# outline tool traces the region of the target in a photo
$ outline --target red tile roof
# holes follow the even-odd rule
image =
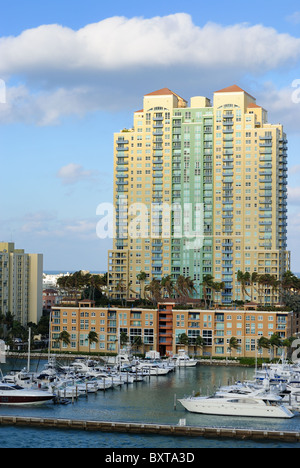
[[[251,98],[256,99],[244,90],[238,86],[236,85],[232,85],[232,86],[225,88],[221,90],[214,92],[217,93],[227,93],[242,92],[248,94]]]
[[[173,95],[182,99],[185,101],[187,101],[186,100],[182,98],[177,94],[171,91],[170,89],[166,88],[162,88],[162,89],[155,91],[151,93],[144,95],[147,96],[152,96]]]
[[[248,106],[248,108],[262,108],[262,107],[254,103],[250,103]]]

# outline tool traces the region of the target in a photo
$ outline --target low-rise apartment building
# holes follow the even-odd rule
[[[118,353],[122,347],[121,336],[127,335],[129,344],[133,347],[134,351],[146,352],[152,350],[159,351],[162,356],[175,354],[182,346],[181,335],[187,335],[189,339],[188,352],[194,354],[221,357],[255,357],[256,353],[263,357],[268,357],[274,350],[256,349],[258,340],[262,337],[269,338],[276,332],[283,340],[293,335],[292,324],[292,313],[281,311],[233,310],[182,310],[174,309],[174,304],[170,303],[159,304],[158,309],[134,308],[97,308],[92,301],[82,301],[76,306],[71,306],[66,307],[58,306],[52,308],[51,344],[53,350],[58,350],[82,352]],[[229,343],[232,337],[236,337],[239,347],[235,350],[230,350]],[[70,344],[65,343],[59,339],[63,331],[68,332]],[[204,339],[204,346],[200,350],[196,342],[198,335]],[[89,339],[90,332],[96,333],[98,342],[92,342]],[[275,355],[281,351],[275,350]]]

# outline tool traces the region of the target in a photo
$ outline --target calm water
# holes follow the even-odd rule
[[[289,420],[283,420],[217,417],[193,414],[186,412],[179,402],[175,412],[174,407],[174,395],[180,398],[193,392],[210,393],[220,385],[226,385],[234,380],[250,379],[253,374],[253,370],[242,368],[212,367],[199,366],[193,369],[182,369],[163,377],[153,377],[145,382],[133,384],[105,392],[90,395],[86,398],[81,396],[77,402],[66,406],[49,404],[39,407],[0,407],[0,415],[9,415],[73,419],[139,422],[167,424],[177,424],[181,418],[185,418],[188,425],[212,426],[259,429],[300,431],[300,417]],[[53,447],[60,448],[171,448],[232,447],[236,448],[259,447],[265,448],[280,447],[291,447],[293,444],[265,443],[246,441],[225,441],[209,440],[198,438],[184,438],[172,437],[117,434],[108,434],[79,431],[26,428],[0,427],[0,448],[49,448]],[[2,365],[2,370],[4,374],[13,367],[21,369],[25,362],[8,361],[7,365]],[[37,363],[32,360],[32,370],[36,370]]]

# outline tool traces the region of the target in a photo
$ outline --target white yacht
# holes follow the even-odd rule
[[[167,375],[171,370],[167,365],[165,366],[159,363],[153,362],[152,361],[148,362],[143,361],[138,364],[136,364],[135,369],[133,366],[133,370],[134,372],[136,368],[138,372],[139,371],[140,371],[146,375],[154,376],[158,376]]]
[[[85,374],[92,370],[93,368],[93,362],[89,360],[87,360],[80,358],[76,358],[74,362],[69,366],[65,366],[61,368],[63,371],[70,372]]]
[[[296,415],[283,405],[281,397],[271,394],[265,394],[245,393],[245,394],[221,392],[212,396],[202,397],[191,397],[179,400],[182,405],[190,412],[204,414],[226,416],[249,417],[277,418],[286,419],[291,419]]]
[[[177,355],[179,356],[174,356],[172,360],[176,367],[182,367],[186,368],[189,367],[193,367],[197,366],[198,362],[197,360],[191,358],[187,355]]]
[[[178,354],[174,356],[173,357],[171,361],[176,367],[195,367],[198,363],[199,362],[195,359],[190,358],[184,349],[179,349],[178,352]]]
[[[0,405],[34,405],[46,403],[54,399],[54,394],[48,391],[31,389],[25,389],[17,385],[6,383],[0,383]]]

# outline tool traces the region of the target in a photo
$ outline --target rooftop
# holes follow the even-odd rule
[[[162,96],[173,95],[182,100],[186,102],[187,102],[186,100],[181,97],[177,94],[171,91],[170,89],[166,88],[162,88],[162,89],[155,91],[151,93],[144,95],[147,96]]]
[[[216,93],[232,93],[241,92],[245,93],[252,98],[255,99],[254,97],[244,90],[238,86],[236,85],[232,85],[232,86],[225,88],[215,92]]]

